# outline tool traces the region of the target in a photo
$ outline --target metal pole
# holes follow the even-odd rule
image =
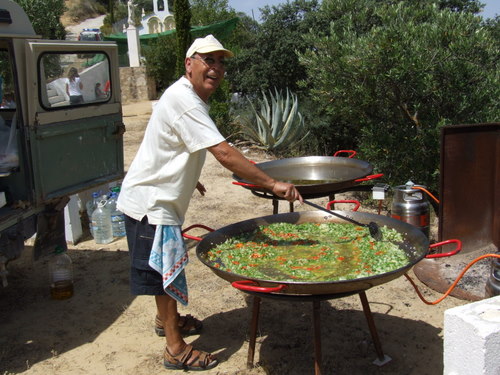
[[[273,213],[274,215],[278,214],[279,208],[279,200],[274,198],[272,199],[273,203]]]
[[[253,301],[252,315],[251,319],[250,336],[249,346],[247,360],[247,368],[249,369],[253,368],[253,364],[255,351],[256,338],[258,325],[259,315],[260,310],[261,298],[257,296],[254,296]]]
[[[315,357],[314,359],[315,375],[321,375],[322,352],[321,351],[321,340],[320,317],[320,301],[316,299],[313,302],[313,319],[314,341],[314,345]]]
[[[367,294],[363,291],[359,293],[359,295],[363,309],[369,328],[371,335],[375,348],[380,365],[384,364],[391,360],[390,357],[384,355],[378,334],[374,322],[373,316],[371,311],[369,305],[366,295]]]

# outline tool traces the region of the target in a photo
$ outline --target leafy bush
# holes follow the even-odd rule
[[[232,137],[238,132],[238,128],[232,120],[232,117],[230,109],[230,97],[231,99],[230,84],[224,79],[221,84],[214,94],[210,98],[210,117],[213,119],[222,135],[228,138]]]
[[[323,5],[324,16],[332,20],[328,38],[311,33],[306,38],[314,48],[301,55],[301,62],[307,67],[308,77],[302,84],[311,88],[311,96],[318,106],[317,111],[327,114],[332,122],[332,133],[349,136],[356,142],[360,156],[374,164],[378,170],[384,173],[388,183],[398,185],[410,179],[437,191],[439,176],[440,129],[443,125],[497,121],[500,116],[498,98],[500,94],[498,44],[489,29],[483,26],[480,18],[471,14],[442,10],[428,1],[417,2],[381,3],[374,0],[361,0],[355,3],[347,0],[324,0]]]
[[[145,58],[145,64],[148,76],[152,77],[155,81],[157,92],[162,92],[171,84],[178,79],[175,72],[176,58],[176,41],[175,36],[171,35],[162,36],[153,41],[150,42],[148,46],[143,48],[142,51]]]
[[[29,18],[33,26],[35,33],[36,33],[47,39],[51,39],[64,40],[66,36],[66,32],[64,27],[60,21],[60,19],[66,9],[65,6],[64,0],[15,0],[23,9]]]

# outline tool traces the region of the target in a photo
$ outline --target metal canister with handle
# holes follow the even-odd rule
[[[391,209],[391,217],[408,223],[418,228],[429,238],[430,216],[429,203],[424,193],[418,189],[414,189],[414,187],[425,187],[420,185],[416,185],[409,180],[405,185],[401,185],[394,188],[394,192],[393,201]]]

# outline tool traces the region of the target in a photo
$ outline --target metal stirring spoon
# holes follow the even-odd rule
[[[321,206],[304,199],[303,202],[313,207],[326,212],[330,214],[338,217],[344,220],[363,227],[368,227],[370,234],[374,239],[378,241],[382,240],[382,233],[378,224],[374,222],[371,222],[367,224],[362,223],[355,220],[351,218],[343,216],[325,208]]]

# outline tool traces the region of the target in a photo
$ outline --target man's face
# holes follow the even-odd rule
[[[185,64],[187,77],[193,85],[195,91],[206,103],[211,94],[213,94],[220,84],[224,76],[225,70],[225,55],[223,51],[216,51],[209,53],[197,53],[191,57],[185,59]]]

